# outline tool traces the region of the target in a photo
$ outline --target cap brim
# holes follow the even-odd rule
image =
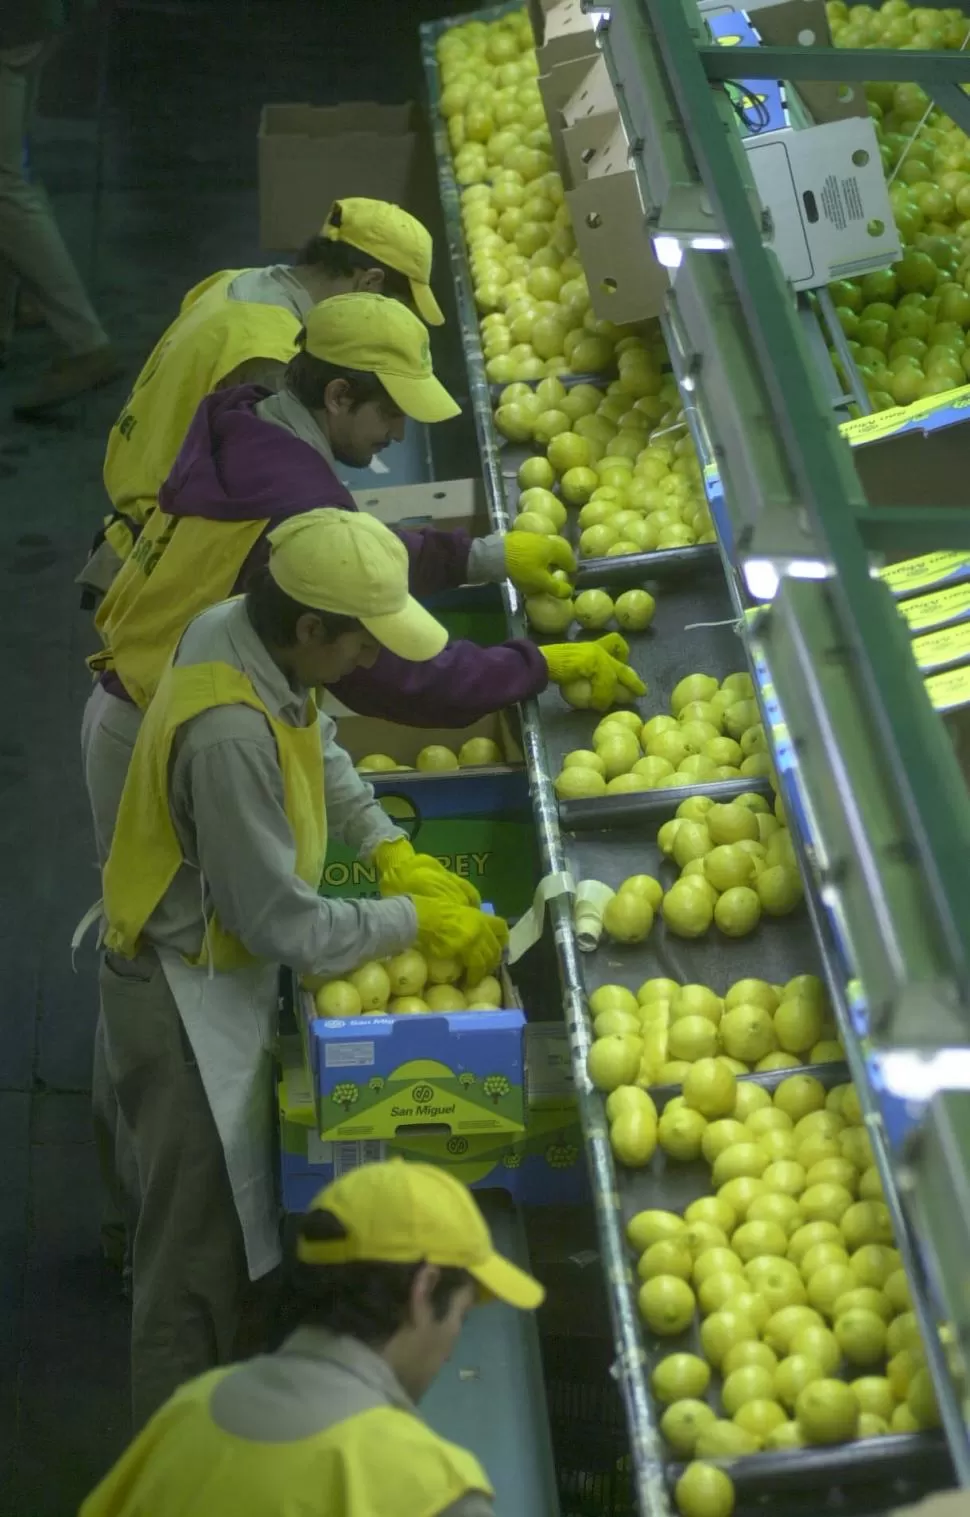
[[[361,624],[384,648],[407,661],[419,663],[430,661],[443,651],[448,642],[448,632],[431,614],[412,597],[408,597],[407,603],[402,610],[372,617],[360,617]]]
[[[445,318],[429,285],[412,279],[409,281],[412,295],[418,313],[428,326],[440,326],[445,324]]]
[[[408,417],[421,423],[436,423],[450,419],[460,414],[460,408],[442,384],[432,375],[422,378],[412,378],[398,374],[389,375],[378,371],[377,376],[393,400]]]
[[[469,1272],[488,1296],[520,1310],[534,1310],[541,1305],[545,1297],[545,1289],[539,1282],[498,1253],[493,1253],[483,1265],[471,1267]]]

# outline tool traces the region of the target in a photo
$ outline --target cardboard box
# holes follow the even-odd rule
[[[788,130],[747,137],[744,144],[759,196],[771,216],[773,228],[772,246],[794,290],[807,290],[888,266],[902,256],[873,122],[855,118],[796,131]]]
[[[364,1016],[348,1020],[317,1017],[312,996],[302,991],[300,1009],[317,1116],[317,1130],[323,1140],[399,1139],[403,1136],[506,1136],[524,1131],[524,1016],[520,1009],[403,1016]]]
[[[801,46],[831,48],[833,44],[824,0],[747,0],[742,9],[752,18],[761,41],[770,46]],[[811,118],[818,123],[868,115],[864,88],[861,84],[801,81],[797,86],[797,92]],[[710,22],[716,18],[737,14],[738,6],[731,0],[699,0],[699,11]],[[795,87],[785,82],[786,93]]]
[[[519,916],[531,903],[538,877],[535,830],[521,751],[509,720],[501,714],[489,715],[465,730],[412,728],[352,713],[328,696],[323,708],[337,720],[339,741],[356,762],[368,754],[383,753],[403,764],[413,765],[422,747],[440,743],[457,751],[467,739],[481,735],[495,740],[506,758],[505,765],[440,773],[406,771],[366,775],[383,807],[419,851],[431,854],[463,878],[469,879],[503,916]],[[376,865],[362,863],[352,850],[334,840],[329,844],[321,894],[358,897],[378,895]]]
[[[352,492],[358,509],[365,511],[391,527],[429,526],[442,530],[462,529],[474,535],[483,535],[491,532],[482,479],[478,478],[424,483],[413,485]]]
[[[567,153],[564,138],[566,129],[590,118],[616,112],[617,106],[602,54],[594,52],[551,67],[548,74],[540,75],[537,82],[544,108],[558,170],[567,189],[585,177],[585,170],[574,171]]]
[[[585,180],[566,192],[579,257],[586,274],[592,307],[597,316],[623,325],[657,315],[662,310],[669,276],[655,256],[634,171],[629,166],[626,134],[619,117],[606,116],[565,131],[563,141],[577,147],[579,141],[572,133],[593,133],[602,138],[601,122],[609,122],[609,135],[596,147],[586,136],[579,150],[581,159],[572,158],[577,168],[587,156]]]
[[[528,8],[536,43],[536,50],[540,76],[547,73],[555,65],[589,54],[595,47],[595,18],[583,10],[581,0],[528,0]]]
[[[471,1136],[403,1137],[391,1140],[325,1141],[317,1133],[312,1090],[299,1039],[288,1039],[282,1048],[283,1068],[279,1086],[281,1190],[284,1209],[290,1213],[305,1211],[318,1191],[337,1177],[362,1164],[396,1157],[444,1166],[471,1189],[504,1189],[523,1205],[568,1205],[584,1203],[590,1195],[583,1143],[574,1104],[539,1107],[527,1113],[525,1134],[482,1137]]]
[[[266,104],[261,112],[258,142],[261,247],[268,250],[294,252],[319,231],[333,200],[345,196],[363,196],[391,201],[424,218],[430,207],[431,155],[418,109],[414,104],[384,105],[360,100],[326,108],[303,104]]]

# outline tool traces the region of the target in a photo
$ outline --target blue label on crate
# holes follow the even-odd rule
[[[728,81],[726,88],[734,105],[744,135],[758,135],[786,128],[790,123],[784,106],[780,82],[766,80],[748,81]],[[739,11],[705,18],[712,35],[722,46],[759,47],[762,40],[747,17]]]

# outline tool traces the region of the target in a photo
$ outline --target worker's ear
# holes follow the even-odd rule
[[[432,1299],[434,1290],[440,1278],[440,1270],[437,1266],[424,1262],[417,1270],[412,1285],[409,1305],[412,1325],[420,1327],[433,1319],[435,1315]]]
[[[357,272],[355,276],[355,291],[360,292],[378,294],[383,293],[385,279],[383,270],[377,267],[370,267]]]
[[[318,646],[325,643],[327,639],[322,620],[319,616],[312,612],[306,612],[298,618],[295,627],[295,641],[298,647]]]
[[[338,414],[352,409],[352,400],[350,386],[347,380],[342,378],[334,378],[326,387],[324,391],[324,409],[331,414]]]

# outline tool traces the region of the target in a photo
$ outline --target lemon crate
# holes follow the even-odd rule
[[[588,1200],[589,1186],[563,1028],[540,1025],[526,1030],[529,1074],[526,1081],[527,1108],[524,1131],[479,1136],[458,1133],[426,1134],[403,1131],[390,1138],[358,1140],[326,1140],[319,1135],[313,1084],[299,1038],[283,1039],[283,1065],[279,1089],[281,1182],[284,1209],[290,1213],[304,1210],[319,1189],[347,1170],[394,1156],[442,1165],[472,1189],[503,1188],[524,1205],[575,1204]]]

